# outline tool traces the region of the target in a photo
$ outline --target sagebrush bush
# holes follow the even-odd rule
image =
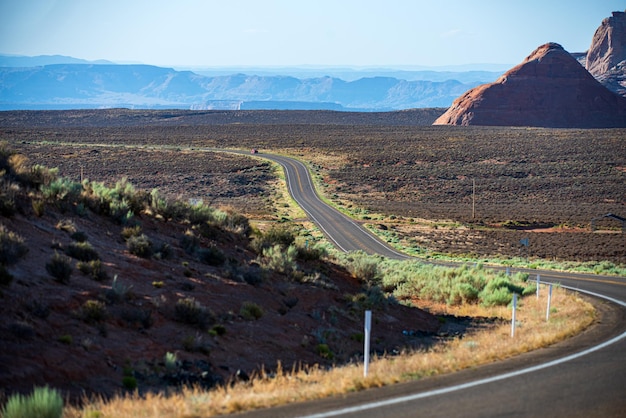
[[[240,314],[244,319],[249,320],[257,320],[261,318],[264,314],[263,308],[259,305],[255,303],[251,302],[244,302],[240,309]]]
[[[137,380],[134,376],[123,376],[122,380],[122,384],[125,389],[130,390],[134,390],[136,389],[138,385]]]
[[[67,247],[65,251],[66,255],[71,257],[80,261],[87,262],[97,260],[100,258],[98,253],[93,247],[90,243],[85,241],[86,242],[82,242],[70,243]]]
[[[297,249],[294,245],[290,245],[286,250],[279,244],[275,244],[274,246],[263,249],[263,260],[265,265],[270,269],[281,273],[290,274],[294,272],[297,268],[296,261],[297,253]]]
[[[49,168],[39,164],[35,164],[30,168],[29,172],[26,176],[29,182],[34,186],[44,186],[48,185],[58,178],[58,168]]]
[[[193,225],[199,225],[205,223],[210,222],[214,220],[214,209],[210,207],[200,203],[194,205],[190,205],[186,215],[187,220]]]
[[[361,251],[358,251],[350,254],[345,265],[347,269],[352,275],[354,277],[366,284],[372,286],[377,284],[378,280],[378,265],[381,261],[381,257],[369,255]]]
[[[108,280],[108,275],[104,268],[104,266],[100,260],[93,260],[91,261],[81,261],[77,263],[77,269],[82,273],[90,277],[94,280],[100,282]]]
[[[23,238],[19,235],[9,230],[2,224],[0,224],[0,264],[6,266],[14,264],[28,253],[28,249]]]
[[[507,305],[512,299],[513,293],[526,294],[536,286],[532,283],[526,283],[529,274],[520,273],[510,276],[487,269],[479,265],[474,267],[464,266],[456,268],[443,267],[425,264],[415,261],[400,261],[386,260],[380,264],[381,283],[384,290],[393,294],[398,300],[410,300],[416,297],[427,300],[452,305],[459,305],[463,303],[479,303],[490,306],[497,305]]]
[[[58,391],[46,387],[36,387],[30,395],[26,396],[18,394],[9,397],[1,415],[5,418],[60,418],[63,413],[63,400]]]
[[[83,231],[77,231],[75,232],[70,234],[70,239],[71,237],[74,241],[82,243],[87,241],[88,238],[86,233]]]
[[[316,261],[321,259],[326,256],[327,256],[327,252],[326,248],[319,246],[312,245],[308,245],[302,246],[298,245],[297,248],[298,252],[297,257],[299,260],[308,261]]]
[[[152,256],[153,252],[152,241],[144,234],[137,236],[132,236],[128,239],[126,243],[128,249],[130,253],[143,258],[148,258]]]
[[[69,283],[73,268],[71,263],[71,259],[67,257],[62,255],[55,251],[54,255],[53,255],[49,261],[45,266],[47,272],[58,281],[65,284]]]
[[[96,182],[84,181],[82,186],[83,190],[83,197],[82,202],[87,205],[90,209],[99,214],[109,216],[120,224],[125,225],[132,219],[135,214],[139,212],[149,204],[148,194],[136,191],[133,185],[129,183],[127,179],[124,178],[117,182],[114,187],[109,187],[100,182]]]
[[[16,201],[15,201],[17,193],[19,190],[19,185],[11,181],[5,177],[5,171],[0,169],[0,216],[10,217],[14,215],[16,211]]]
[[[188,298],[179,299],[175,306],[175,320],[186,324],[193,325],[202,329],[204,329],[215,320],[214,314],[206,307],[191,297],[186,297]]]
[[[85,301],[81,308],[80,314],[83,320],[88,323],[99,323],[105,320],[107,316],[107,311],[106,306],[103,302],[96,300],[90,300]]]
[[[226,212],[222,212],[225,216],[218,218],[218,225],[227,231],[241,235],[246,236],[250,233],[250,227],[249,220],[245,216],[238,213],[228,211]]]
[[[180,240],[180,244],[187,254],[194,254],[198,248],[200,244],[200,240],[193,231],[188,229],[183,235]]]
[[[262,254],[264,250],[277,245],[286,248],[293,244],[296,238],[296,235],[292,228],[284,225],[279,226],[275,226],[264,232],[257,231],[250,243],[250,248],[258,254]]]
[[[47,201],[51,203],[58,203],[70,201],[76,201],[79,197],[83,189],[81,184],[65,178],[58,178],[46,185],[42,185],[41,188],[42,197]]]
[[[122,238],[126,241],[132,237],[140,236],[142,232],[142,229],[140,225],[135,225],[133,226],[127,226],[122,229],[121,234]]]

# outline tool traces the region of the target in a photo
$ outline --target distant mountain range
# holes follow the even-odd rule
[[[0,56],[0,110],[27,109],[60,109],[121,107],[134,108],[227,109],[320,109],[362,111],[382,111],[415,108],[448,107],[454,99],[472,87],[497,79],[499,72],[481,71],[452,71],[362,70],[350,72],[347,68],[334,71],[353,78],[349,81],[333,76],[318,76],[302,78],[286,75],[268,74],[242,74],[204,75],[197,72],[145,65],[119,65],[104,61],[90,62],[70,57],[56,56],[24,57]],[[324,70],[302,70],[304,74]],[[394,77],[389,75],[405,76],[411,80]],[[354,78],[354,74],[367,76]]]

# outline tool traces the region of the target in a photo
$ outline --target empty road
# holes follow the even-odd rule
[[[598,324],[587,331],[557,345],[476,369],[347,395],[343,397],[296,404],[237,415],[244,417],[357,417],[361,418],[388,417],[576,417],[626,417],[626,302],[626,278],[531,270],[530,274],[540,274],[543,283],[560,283],[565,286],[596,298],[600,317]],[[351,219],[323,203],[316,194],[306,166],[298,160],[276,155],[261,155],[278,163],[284,168],[288,187],[294,199],[337,247],[344,251],[362,250],[368,253],[399,259],[408,257],[390,248]]]

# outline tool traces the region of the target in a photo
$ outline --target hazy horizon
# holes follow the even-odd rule
[[[439,69],[473,65],[480,69],[495,65],[499,70],[518,63],[540,45],[549,42],[557,42],[570,52],[586,52],[597,26],[613,12],[626,10],[626,0],[595,2],[581,0],[560,4],[548,1],[504,2],[486,0],[479,2],[452,0],[444,3],[427,1],[324,0],[295,2],[286,0],[241,0],[237,2],[184,0],[177,2],[153,0],[86,2],[78,0],[22,0],[18,2],[0,2],[0,53],[20,56],[62,55],[91,61],[106,60],[122,64],[134,63],[179,68],[260,68]]]

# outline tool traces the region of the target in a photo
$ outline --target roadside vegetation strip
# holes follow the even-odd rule
[[[64,415],[68,417],[113,416],[123,417],[140,416],[169,417],[196,416],[215,416],[334,396],[370,388],[380,387],[479,366],[552,344],[574,335],[589,326],[595,320],[595,312],[592,306],[576,294],[557,287],[552,294],[552,305],[554,309],[549,322],[545,321],[546,291],[538,300],[533,294],[522,298],[517,314],[518,330],[514,338],[510,338],[510,325],[504,322],[511,319],[510,309],[505,306],[485,308],[477,304],[465,304],[454,306],[432,302],[425,303],[434,311],[442,315],[467,315],[501,318],[503,322],[467,334],[462,338],[450,338],[427,349],[377,357],[370,364],[368,376],[363,378],[362,364],[352,364],[325,370],[315,366],[283,371],[279,362],[275,373],[261,373],[252,377],[250,381],[222,386],[205,392],[196,388],[184,388],[179,392],[171,394],[158,393],[138,394],[117,397],[110,400],[96,399],[86,400],[83,407],[68,407]],[[375,326],[372,333],[375,338]]]

